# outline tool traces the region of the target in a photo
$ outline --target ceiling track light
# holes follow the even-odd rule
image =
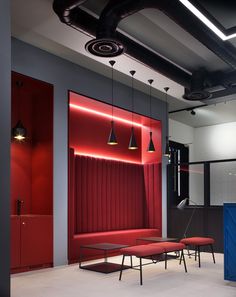
[[[169,141],[169,134],[167,130],[166,141],[166,142],[164,154],[163,156],[170,158],[171,154],[170,152]],[[166,119],[168,122],[168,108],[167,93],[169,91],[169,87],[165,87],[164,90],[165,90],[165,94],[166,110]]]
[[[149,112],[150,126],[150,130],[149,134],[150,134],[149,142],[147,150],[147,152],[151,152],[149,153],[155,152],[155,148],[152,137],[152,94],[151,92],[152,88],[152,84],[154,80],[153,79],[149,79],[148,82],[150,85],[149,102],[149,106],[150,110]]]
[[[133,150],[139,149],[138,148],[135,136],[133,123],[133,119],[134,103],[134,92],[133,81],[134,77],[133,79],[135,73],[137,72],[133,70],[131,71],[130,72],[130,73],[132,77],[132,120],[131,135],[129,143],[128,149]]]
[[[14,127],[12,129],[12,137],[13,139],[18,141],[21,142],[25,140],[27,136],[27,130],[24,126],[21,120],[19,119]],[[21,98],[20,93],[20,89],[23,85],[24,84],[20,81],[17,81],[16,84],[17,89],[18,87],[17,109],[19,116],[18,114],[18,119],[20,116],[20,111],[19,113],[20,108],[19,101]]]
[[[115,132],[113,116],[113,111],[114,103],[113,105],[114,99],[114,81],[113,76],[114,64],[117,63],[113,60],[110,60],[109,62],[111,66],[112,72],[111,78],[112,80],[112,91],[111,89],[112,97],[112,114],[111,127],[109,137],[107,143],[109,145],[116,145],[118,144]]]

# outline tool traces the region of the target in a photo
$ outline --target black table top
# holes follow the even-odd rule
[[[129,246],[127,245],[118,244],[108,243],[96,243],[98,244],[82,245],[79,247],[84,248],[85,248],[101,250],[114,250],[124,248]]]
[[[178,241],[178,238],[161,237],[144,237],[142,238],[138,238],[137,240],[149,241],[156,242],[163,242]]]

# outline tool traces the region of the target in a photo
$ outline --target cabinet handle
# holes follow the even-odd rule
[[[22,225],[25,225],[27,223],[23,222]]]

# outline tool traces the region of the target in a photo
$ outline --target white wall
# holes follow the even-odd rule
[[[188,144],[189,146],[189,160],[190,162],[194,161],[194,128],[190,126],[184,124],[171,119],[169,119],[169,132],[170,140],[184,144]]]
[[[236,158],[236,136],[235,138],[236,132],[236,122],[227,123],[216,125],[197,128],[194,129],[194,160],[197,161],[216,160],[221,159],[225,159]]]

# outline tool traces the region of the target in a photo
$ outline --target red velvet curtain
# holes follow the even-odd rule
[[[143,210],[144,204],[144,186],[143,165],[133,164],[111,160],[99,159],[83,156],[75,156],[75,183],[74,187],[75,191],[75,233],[95,232],[102,231],[139,228],[144,228],[144,214]]]
[[[145,190],[145,205],[144,209],[145,215],[145,223],[146,227],[151,228],[160,228],[161,231],[161,224],[162,218],[161,214],[162,206],[161,200],[162,202],[162,183],[161,168],[161,164],[159,163],[153,163],[151,164],[147,164],[143,165],[144,170]]]

